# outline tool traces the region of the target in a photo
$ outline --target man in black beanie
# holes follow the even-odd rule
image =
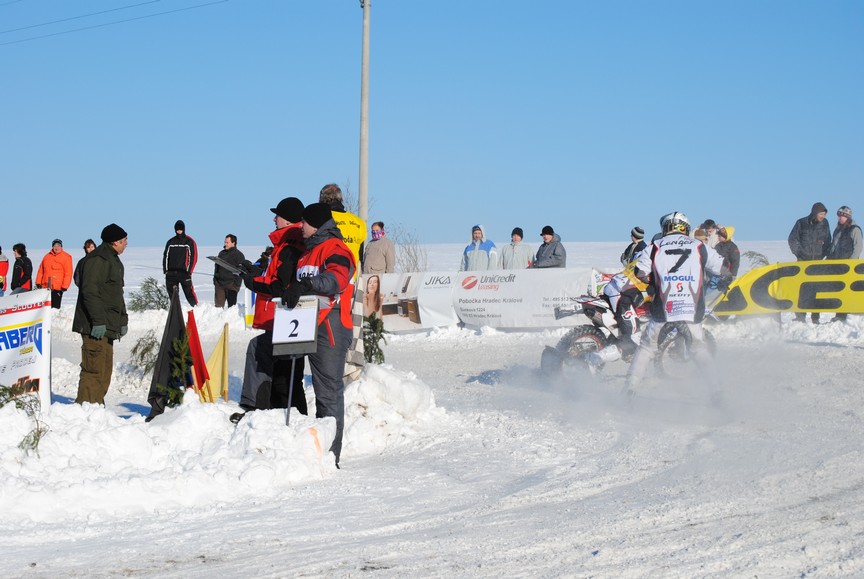
[[[636,226],[631,231],[631,242],[621,255],[620,260],[623,266],[627,267],[634,258],[647,246],[644,240],[645,232],[640,226]]]
[[[308,355],[316,401],[316,418],[332,416],[336,419],[336,435],[330,449],[334,454],[337,467],[340,461],[344,423],[344,384],[343,373],[347,354],[352,338],[352,315],[353,281],[356,265],[352,251],[343,241],[341,232],[334,220],[329,205],[317,203],[305,207],[302,217],[302,229],[306,248],[297,265],[297,282],[292,282],[283,295],[283,303],[290,308],[295,307],[302,295],[318,295],[320,307],[317,334],[317,352]]]
[[[797,220],[788,238],[789,248],[798,261],[804,261],[821,260],[828,256],[831,248],[831,236],[830,227],[826,219],[827,209],[823,203],[817,202],[812,206],[810,214]],[[811,315],[811,321],[815,324],[819,324],[820,314],[814,311]],[[805,321],[805,312],[795,312],[795,321]]]
[[[128,332],[128,319],[123,292],[124,282],[124,268],[119,257],[128,245],[127,233],[119,226],[112,223],[104,228],[101,235],[103,243],[89,254],[82,267],[81,284],[72,326],[72,331],[82,334],[81,369],[76,403],[104,404],[104,397],[109,388],[113,369],[113,343]]]
[[[507,270],[530,268],[533,261],[534,252],[527,244],[523,243],[524,234],[522,228],[516,226],[511,233],[511,243],[502,247],[499,256],[499,268]]]
[[[186,234],[185,223],[181,220],[177,220],[174,227],[176,235],[167,241],[163,255],[163,272],[166,278],[166,287],[170,298],[179,285],[182,289],[190,306],[196,306],[198,302],[194,289],[191,276],[197,261],[197,245],[194,240]]]

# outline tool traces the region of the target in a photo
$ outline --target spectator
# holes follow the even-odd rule
[[[472,227],[472,241],[466,247],[463,253],[462,261],[460,267],[460,271],[483,271],[495,269],[498,263],[498,256],[495,244],[490,240],[486,239],[485,231],[482,225],[478,224]]]
[[[344,206],[343,194],[339,186],[331,183],[324,186],[319,193],[319,202],[329,206],[334,220],[342,235],[343,241],[352,251],[356,263],[360,263],[361,249],[366,239],[366,222],[356,215],[347,211]]]
[[[704,367],[706,378],[712,387],[716,387],[716,374],[707,370],[711,357],[704,345],[702,325],[705,307],[703,288],[705,273],[720,275],[722,267],[722,258],[718,253],[701,242],[688,236],[690,232],[690,222],[683,213],[675,213],[666,219],[664,226],[664,236],[640,254],[634,271],[637,277],[653,286],[653,299],[651,303],[651,319],[643,331],[640,342],[629,369],[627,379],[627,392],[632,395],[635,387],[641,383],[656,350],[659,332],[666,322],[685,322],[690,330],[694,359]]]
[[[50,289],[52,308],[59,309],[61,304],[63,293],[67,291],[72,282],[72,256],[63,250],[62,241],[55,238],[52,243],[52,249],[44,256],[37,273],[36,280],[36,287]]]
[[[532,264],[531,268],[562,268],[566,267],[566,251],[561,242],[560,237],[556,234],[551,226],[547,225],[542,228],[541,234],[543,241],[537,252],[536,256]]]
[[[380,221],[375,221],[371,227],[371,241],[365,244],[362,263],[364,274],[376,274],[393,273],[395,266],[395,248],[393,242],[386,237],[386,233],[384,229],[384,223]]]
[[[841,206],[837,212],[838,222],[833,234],[833,240],[829,254],[829,259],[860,259],[862,251],[862,232],[860,228],[852,219],[852,210],[847,206]],[[842,312],[836,314],[831,322],[844,322],[847,318],[847,313]]]
[[[174,227],[176,235],[167,241],[163,255],[163,272],[166,277],[166,288],[170,297],[178,286],[181,286],[188,302],[193,308],[198,302],[194,289],[191,277],[197,262],[197,246],[194,240],[185,233],[185,223],[181,220],[177,220]]]
[[[264,330],[261,334],[250,340],[247,349],[240,404],[242,411],[231,415],[230,420],[234,423],[239,422],[247,412],[259,409],[287,408],[289,388],[293,389],[292,404],[300,413],[306,415],[308,411],[305,395],[303,376],[305,364],[303,356],[298,356],[294,365],[294,374],[291,376],[291,357],[273,357],[273,323],[276,305],[272,298],[280,298],[287,288],[296,278],[298,260],[303,251],[301,220],[304,207],[301,201],[293,196],[282,200],[273,208],[275,229],[268,236],[273,245],[268,259],[262,254],[261,262],[264,266],[256,266],[244,261],[243,268],[248,272],[244,277],[245,286],[257,293],[252,328]]]
[[[83,264],[88,255],[96,248],[95,242],[91,239],[87,239],[84,243],[83,248],[85,255],[76,265],[73,275],[73,281],[77,287],[81,287],[81,272],[83,268]]]
[[[128,245],[127,233],[120,227],[113,223],[104,228],[101,234],[102,244],[86,257],[81,274],[81,287],[78,297],[72,327],[73,331],[82,335],[81,368],[76,403],[104,404],[104,398],[110,386],[113,367],[113,342],[123,337],[128,332],[128,318],[123,294],[124,280],[124,267],[119,257]]]
[[[6,289],[8,275],[9,265],[9,261],[7,256],[2,253],[2,247],[0,247],[0,297],[4,296]]]
[[[242,283],[242,277],[216,264],[214,269],[215,307],[222,308],[227,304],[228,308],[236,305],[238,293]],[[245,256],[237,247],[237,235],[229,234],[225,237],[223,248],[219,253],[218,257],[229,264],[238,267],[245,261]]]
[[[303,212],[303,232],[306,248],[298,263],[297,270],[297,282],[292,282],[283,296],[283,302],[290,308],[295,307],[302,295],[317,295],[321,304],[317,334],[317,351],[309,356],[316,403],[316,419],[331,416],[336,418],[336,435],[330,449],[334,453],[336,466],[339,467],[344,426],[344,389],[343,370],[352,337],[352,295],[349,291],[356,267],[351,250],[347,247],[327,205],[321,202],[306,207]]]
[[[529,246],[523,242],[523,229],[516,227],[512,230],[511,237],[511,243],[502,247],[500,255],[500,269],[510,270],[515,269],[525,269],[531,267],[533,259],[533,252]]]
[[[623,252],[620,258],[622,265],[626,268],[633,259],[647,246],[644,240],[645,232],[641,227],[637,226],[631,230],[631,242]]]
[[[732,240],[734,233],[734,227],[717,225],[716,230],[718,241],[715,250],[723,259],[720,275],[712,275],[706,284],[706,304],[712,308],[719,299],[728,289],[730,283],[737,275],[740,264],[740,250]]]
[[[718,227],[716,223],[713,219],[707,219],[699,227],[707,236],[707,240],[706,244],[713,249],[714,249],[719,241],[717,230]]]
[[[26,246],[22,243],[17,243],[13,245],[13,253],[15,260],[13,267],[13,274],[10,284],[11,294],[18,294],[32,289],[32,262],[27,256]]]
[[[367,278],[366,285],[366,289],[363,296],[363,313],[364,317],[368,317],[374,313],[378,319],[382,319],[382,307],[383,303],[380,286],[380,276],[373,274]]]
[[[798,261],[822,260],[829,254],[831,247],[831,236],[829,224],[825,219],[828,210],[823,203],[817,202],[812,206],[810,214],[797,220],[788,236],[788,243],[791,251]],[[796,312],[794,320],[801,322],[805,321],[805,312]],[[818,324],[820,317],[819,313],[813,312],[810,319],[814,324]]]

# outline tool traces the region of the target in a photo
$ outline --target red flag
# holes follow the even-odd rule
[[[186,330],[189,341],[189,346],[192,359],[192,365],[194,369],[196,382],[195,386],[199,392],[204,386],[204,385],[210,378],[202,348],[193,311],[189,310]]]

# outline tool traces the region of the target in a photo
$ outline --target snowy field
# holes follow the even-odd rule
[[[160,335],[166,312],[131,313],[130,334],[115,346],[114,376],[105,407],[75,405],[81,338],[70,331],[75,295],[68,293],[52,329],[54,404],[44,418],[50,428],[37,456],[27,456],[16,447],[29,426],[25,415],[8,407],[0,409],[0,532],[5,541],[1,577],[864,577],[864,465],[861,369],[864,365],[864,316],[850,316],[848,324],[793,324],[790,317],[749,319],[710,327],[719,342],[715,369],[723,386],[723,402],[711,404],[699,373],[677,381],[647,380],[630,404],[621,393],[627,365],[616,361],[596,377],[573,369],[554,381],[539,374],[543,346],[554,345],[567,329],[520,333],[459,328],[388,337],[385,366],[368,366],[362,378],[346,388],[346,433],[340,471],[326,453],[335,423],[294,415],[286,428],[284,411],[257,412],[235,427],[227,419],[237,409],[246,344],[255,333],[245,329],[236,312],[212,308],[211,264],[201,257],[195,281],[203,303],[194,310],[207,356],[226,322],[230,329],[231,402],[204,406],[188,395],[185,404],[146,424],[148,380],[128,364],[130,347],[151,328]],[[591,266],[614,271],[623,243],[568,243],[568,268],[587,281]],[[161,278],[161,248],[132,248],[123,255],[130,292],[148,275]],[[463,245],[429,245],[429,270],[454,270]],[[791,261],[785,242],[741,242],[741,251],[760,251],[772,261]],[[215,255],[217,248],[201,248],[201,255]],[[314,394],[307,375],[307,400]]]

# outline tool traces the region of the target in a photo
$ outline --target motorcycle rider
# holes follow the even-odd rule
[[[633,395],[635,387],[641,382],[656,351],[659,332],[667,322],[685,322],[691,334],[693,356],[697,363],[704,367],[711,363],[710,355],[704,345],[702,323],[705,309],[704,288],[706,274],[723,275],[723,259],[718,253],[702,242],[690,237],[690,221],[684,213],[675,212],[667,216],[663,224],[663,237],[654,242],[640,254],[635,267],[635,275],[641,280],[649,284],[649,293],[653,294],[651,306],[651,319],[643,331],[640,342],[629,369],[626,381],[626,393]],[[713,390],[716,385],[713,372],[704,372]]]

